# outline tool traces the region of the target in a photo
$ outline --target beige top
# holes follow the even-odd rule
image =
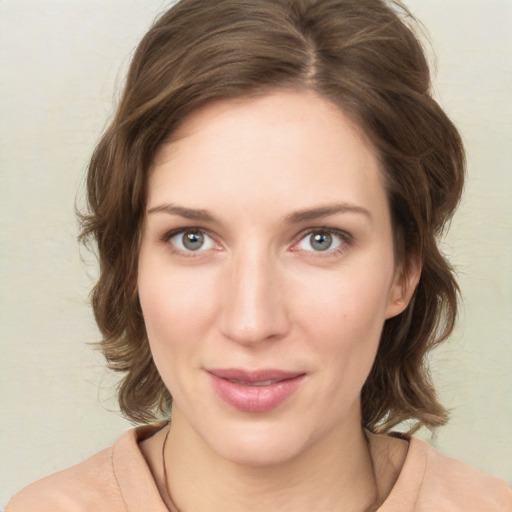
[[[81,463],[32,483],[15,495],[7,506],[7,512],[168,512],[138,444],[162,428],[162,423],[134,428],[126,432],[110,447],[103,450]],[[464,463],[445,456],[420,440],[413,438],[409,442],[409,449],[400,474],[388,497],[377,512],[512,512],[512,491],[503,481],[489,476]],[[386,448],[389,443],[387,436],[370,435],[370,449],[373,455]]]

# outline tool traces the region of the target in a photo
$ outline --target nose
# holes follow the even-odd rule
[[[249,248],[232,257],[227,270],[227,278],[222,286],[224,298],[220,315],[220,327],[223,335],[232,340],[242,344],[251,345],[268,340],[276,340],[283,337],[289,331],[289,322],[287,306],[285,298],[286,292],[279,267],[279,263],[264,251],[259,251],[254,248]]]

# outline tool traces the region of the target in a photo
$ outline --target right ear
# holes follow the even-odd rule
[[[422,267],[419,255],[412,255],[408,260],[404,266],[397,268],[392,286],[390,292],[386,314],[386,318],[391,318],[403,312],[408,306],[420,279]]]

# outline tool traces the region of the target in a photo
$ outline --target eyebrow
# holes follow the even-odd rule
[[[147,214],[158,213],[162,212],[167,213],[171,215],[176,215],[185,218],[193,220],[197,220],[207,222],[211,222],[215,221],[215,217],[206,210],[202,209],[198,209],[188,208],[172,204],[165,204],[154,207],[147,210]]]
[[[337,203],[331,205],[321,206],[316,208],[300,210],[289,215],[285,218],[285,222],[289,224],[296,224],[319,219],[325,217],[340,213],[352,213],[361,214],[367,217],[371,222],[372,216],[369,210],[360,206],[355,205],[348,203]]]
[[[372,218],[371,213],[366,208],[348,203],[337,203],[298,211],[286,216],[284,220],[285,224],[296,224],[316,220],[325,217],[341,213],[353,213],[365,215],[371,222]],[[206,210],[183,207],[173,204],[165,204],[153,207],[147,210],[147,214],[158,213],[165,213],[180,216],[184,218],[206,222],[215,222],[215,217]]]

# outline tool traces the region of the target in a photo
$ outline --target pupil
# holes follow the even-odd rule
[[[194,251],[200,249],[204,242],[204,236],[199,232],[188,232],[183,235],[183,245],[188,249]]]
[[[323,251],[328,249],[332,243],[332,236],[328,233],[319,233],[312,235],[311,244],[313,248],[319,251]]]

